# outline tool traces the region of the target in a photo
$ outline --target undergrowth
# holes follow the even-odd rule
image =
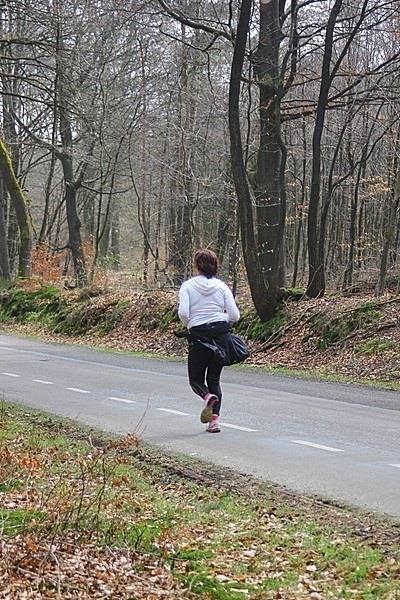
[[[274,317],[267,322],[262,322],[254,309],[240,303],[241,318],[234,328],[248,341],[252,351],[248,364],[292,371],[307,371],[311,376],[317,371],[323,379],[327,373],[339,373],[363,384],[368,380],[397,387],[400,375],[398,367],[398,343],[400,332],[396,319],[396,297],[383,302],[377,299],[341,299],[336,297],[315,301],[303,300],[300,306],[302,290],[286,290],[285,299]],[[52,338],[58,336],[86,338],[88,344],[108,348],[168,356],[183,356],[187,346],[173,336],[173,331],[181,328],[177,312],[176,292],[159,290],[147,291],[135,291],[128,295],[93,286],[82,290],[67,291],[56,287],[26,283],[0,291],[0,322],[13,326],[24,325],[20,330]]]
[[[372,356],[383,355],[389,352],[398,353],[400,349],[398,343],[392,340],[384,339],[374,338],[360,343],[355,346],[355,352],[358,354],[362,354],[368,356]]]
[[[29,291],[16,287],[11,287],[0,292],[0,320],[7,321],[14,319],[23,322],[35,321],[40,322],[50,322],[52,318],[56,319],[66,306],[66,300],[62,297],[58,288],[51,286],[43,286],[36,290]]]

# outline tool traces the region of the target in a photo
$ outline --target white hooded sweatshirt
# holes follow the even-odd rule
[[[181,320],[189,329],[196,326],[221,321],[235,322],[239,320],[240,314],[231,291],[225,283],[214,277],[209,279],[203,275],[199,275],[190,279],[182,284],[179,293],[179,306],[178,313]]]

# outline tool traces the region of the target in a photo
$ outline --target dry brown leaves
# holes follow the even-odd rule
[[[182,598],[183,593],[167,568],[149,556],[137,554],[128,549],[124,550],[99,547],[93,544],[78,544],[71,533],[60,542],[56,540],[44,541],[31,535],[18,536],[12,539],[4,539],[0,541],[0,599],[11,600],[60,598],[65,599],[135,599],[152,600]]]
[[[0,439],[0,480],[3,486],[0,496],[0,599],[9,600],[42,599],[81,599],[92,598],[157,600],[183,597],[184,593],[166,565],[158,557],[126,547],[109,547],[95,528],[102,514],[121,522],[127,506],[138,506],[142,518],[152,517],[151,507],[137,491],[132,498],[132,484],[125,475],[113,475],[114,466],[125,463],[123,453],[136,449],[139,441],[135,435],[129,435],[115,443],[111,442],[103,449],[95,448],[81,455],[42,445],[30,440],[28,435],[19,434],[13,438]],[[105,490],[112,490],[109,501],[103,494],[102,481]],[[58,466],[55,473],[51,472],[53,458]],[[94,512],[93,525],[88,516],[89,511]],[[36,440],[40,440],[40,433],[36,432]],[[17,480],[18,489],[13,488]],[[4,527],[8,534],[3,535]]]
[[[368,568],[368,582],[379,584],[387,577],[395,583],[400,576],[397,560],[398,530],[392,532],[389,545],[389,526],[382,531],[386,552],[378,535],[371,530],[370,523],[310,499],[302,502],[300,497],[269,489],[267,503],[264,492],[246,476],[223,471],[206,465],[183,466],[177,458],[140,448],[135,434],[113,442],[105,438],[97,445],[79,428],[45,419],[24,413],[26,432],[0,436],[0,480],[6,484],[0,494],[0,524],[17,517],[19,513],[28,515],[21,528],[9,528],[7,534],[0,535],[0,600],[101,598],[146,600],[192,598],[201,593],[205,599],[229,597],[236,589],[247,598],[292,600],[351,597],[362,598],[359,587],[355,587],[353,596],[341,594],[341,587],[354,568],[352,562],[343,567],[342,553],[363,553],[363,547],[352,534],[359,526],[368,537],[368,547],[382,548],[382,559]],[[151,545],[137,545],[134,537],[118,537],[115,533],[126,533],[131,525],[138,527],[157,523]],[[321,535],[331,554],[337,546],[339,559],[328,561],[319,547]],[[263,583],[269,580],[281,582],[278,590],[263,591]],[[201,575],[208,589],[191,591],[192,584]],[[223,596],[214,596],[213,580],[223,587]],[[328,526],[329,538],[317,527],[316,518]],[[241,492],[230,495],[232,479]],[[11,460],[13,469],[7,470],[4,463]],[[288,584],[284,581],[289,571],[293,578]],[[12,487],[17,478],[23,486]],[[336,528],[332,537],[329,523]],[[110,525],[110,536],[104,535]],[[331,588],[334,594],[324,594]]]
[[[304,311],[303,318],[293,327],[289,328],[280,341],[280,345],[253,356],[249,363],[260,366],[317,371],[359,379],[390,381],[400,381],[400,321],[399,316],[400,296],[397,302],[384,304],[380,308],[382,315],[377,324],[369,329],[367,333],[363,331],[356,332],[341,344],[332,345],[326,349],[319,349],[310,329],[309,322],[310,316],[319,312],[323,312],[332,318],[355,309],[368,302],[378,300],[370,295],[359,295],[346,298],[341,296],[305,301],[301,304],[289,303],[287,309],[291,321],[296,322],[300,311]],[[381,353],[364,354],[356,351],[359,343],[376,339],[393,342],[393,348]],[[389,296],[381,299],[383,303],[394,298]]]
[[[381,317],[375,331],[373,326],[366,338],[362,333],[351,336],[349,340],[324,350],[317,348],[316,341],[310,333],[309,317],[318,312],[324,312],[332,318],[357,308],[367,302],[378,301],[372,294],[359,294],[347,297],[338,296],[328,296],[321,299],[305,300],[300,303],[288,302],[286,308],[291,324],[276,347],[253,355],[246,364],[257,366],[318,371],[346,376],[360,379],[364,378],[400,381],[400,355],[393,345],[393,350],[382,353],[363,354],[356,351],[357,344],[368,339],[376,338],[400,344],[400,335],[399,302],[390,302],[395,296],[381,297]],[[118,326],[101,339],[95,334],[85,336],[81,341],[104,345],[110,348],[141,352],[153,352],[171,356],[184,356],[186,352],[186,342],[173,337],[173,330],[177,328],[177,323],[171,325],[161,332],[152,316],[167,308],[176,306],[177,296],[175,292],[157,290],[149,292],[140,292],[122,296],[130,302]],[[123,297],[118,293],[111,293],[104,296],[100,296],[91,300],[93,310],[107,310]],[[252,349],[257,350],[259,344],[251,342]]]

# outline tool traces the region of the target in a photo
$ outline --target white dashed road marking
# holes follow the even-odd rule
[[[190,416],[188,413],[182,412],[181,411],[164,408],[157,408],[158,411],[161,411],[177,415],[184,416]]]
[[[136,401],[117,397],[108,397],[109,400],[111,400],[124,403],[131,404],[136,404]]]
[[[398,468],[400,469],[400,464],[389,464],[389,466],[393,467]]]
[[[46,385],[53,385],[53,382],[39,379],[34,379],[31,381],[38,383]]]
[[[291,440],[292,442],[293,443],[307,446],[327,451],[332,452],[344,452],[344,450],[328,446],[317,444],[311,442],[300,440]]]
[[[224,422],[221,422],[221,426],[247,432],[257,432],[257,430],[245,427],[232,424]]]
[[[1,374],[5,376],[17,378],[20,378],[21,376],[21,375],[13,373],[7,372],[2,372]]]
[[[76,392],[77,393],[86,394],[90,394],[91,392],[92,391],[84,390],[79,388],[71,387],[67,387],[66,389],[70,391]]]

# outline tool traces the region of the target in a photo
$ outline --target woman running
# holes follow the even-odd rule
[[[195,264],[198,274],[187,281],[181,286],[179,294],[179,317],[189,331],[189,344],[188,367],[189,383],[194,392],[203,398],[204,405],[200,418],[202,423],[208,423],[206,431],[210,433],[216,433],[220,432],[219,418],[222,398],[220,383],[221,372],[223,367],[216,363],[213,350],[200,342],[207,339],[211,342],[217,337],[229,331],[229,324],[239,321],[240,314],[231,291],[226,284],[216,277],[218,270],[218,259],[215,253],[209,250],[200,249],[195,253]]]

